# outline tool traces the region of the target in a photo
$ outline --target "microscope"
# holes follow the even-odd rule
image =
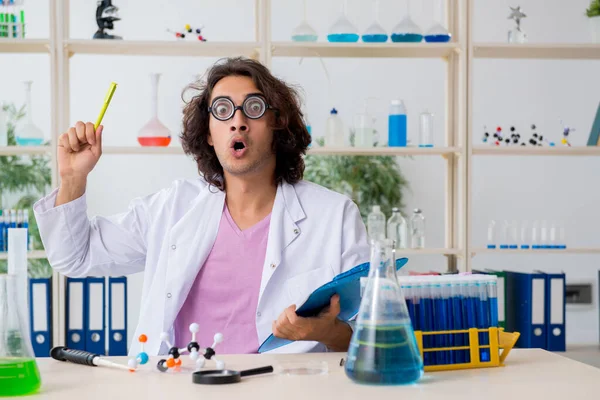
[[[97,39],[122,39],[121,36],[112,35],[104,31],[106,29],[110,30],[115,28],[113,22],[120,20],[118,13],[119,10],[118,7],[112,5],[112,0],[99,0],[97,3],[96,16],[96,20],[98,27],[98,29],[92,38]]]

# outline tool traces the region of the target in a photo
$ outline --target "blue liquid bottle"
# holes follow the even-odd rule
[[[388,121],[388,146],[393,147],[406,147],[407,143],[407,119],[406,108],[402,100],[392,100],[390,107],[390,111]]]
[[[369,279],[362,299],[355,330],[352,337],[345,366],[346,375],[356,383],[388,385],[409,384],[418,381],[423,373],[423,364],[417,344],[406,303],[396,276],[393,258],[393,243],[390,239],[372,240]]]

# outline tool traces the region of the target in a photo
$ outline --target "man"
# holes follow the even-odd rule
[[[146,351],[150,354],[166,354],[167,346],[160,341],[160,333],[165,331],[180,348],[190,341],[189,325],[196,322],[201,326],[197,340],[202,347],[211,346],[215,332],[223,333],[225,340],[219,347],[219,353],[253,353],[270,334],[296,342],[281,348],[281,352],[347,351],[352,331],[351,327],[337,318],[340,309],[338,296],[331,298],[330,306],[317,317],[301,319],[294,311],[311,292],[340,273],[368,260],[369,252],[366,230],[356,205],[347,197],[302,180],[304,168],[303,156],[311,139],[303,123],[296,92],[259,63],[248,59],[234,58],[215,64],[184,111],[182,142],[185,153],[194,157],[201,177],[194,180],[178,180],[169,188],[132,201],[128,211],[111,217],[87,218],[85,192],[87,177],[101,157],[103,127],[79,121],[58,139],[58,163],[61,186],[35,204],[34,211],[50,263],[59,272],[71,277],[126,274],[145,271],[139,323],[134,336],[147,334]],[[129,354],[136,354],[139,345],[133,342]]]

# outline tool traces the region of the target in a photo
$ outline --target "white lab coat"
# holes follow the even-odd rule
[[[149,337],[144,349],[150,355],[166,354],[169,348],[159,340],[161,332],[169,332],[172,342],[174,335],[173,324],[200,269],[203,265],[215,241],[226,195],[199,178],[190,180],[177,180],[168,188],[131,202],[128,211],[114,216],[87,218],[86,194],[69,203],[54,208],[57,189],[34,205],[34,212],[49,262],[55,270],[69,277],[96,276],[117,276],[145,271],[139,321],[133,337],[145,334]],[[278,186],[272,212],[256,316],[256,327],[260,344],[272,333],[272,322],[291,304],[301,305],[312,291],[342,272],[369,260],[369,248],[366,230],[356,205],[347,197],[306,181],[291,185],[284,182]],[[274,351],[291,353],[327,350],[320,343],[304,341],[290,344]],[[130,355],[135,355],[141,350],[135,338],[130,346]],[[176,343],[181,348],[188,343]],[[199,323],[202,330],[201,315]]]

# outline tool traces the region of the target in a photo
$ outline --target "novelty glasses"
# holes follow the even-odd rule
[[[230,98],[226,97],[218,97],[213,100],[212,104],[207,110],[217,119],[221,121],[226,121],[232,118],[237,110],[241,110],[248,119],[258,119],[262,117],[268,109],[277,110],[266,103],[265,99],[261,96],[255,95],[249,95],[244,101],[241,106],[236,106]]]

